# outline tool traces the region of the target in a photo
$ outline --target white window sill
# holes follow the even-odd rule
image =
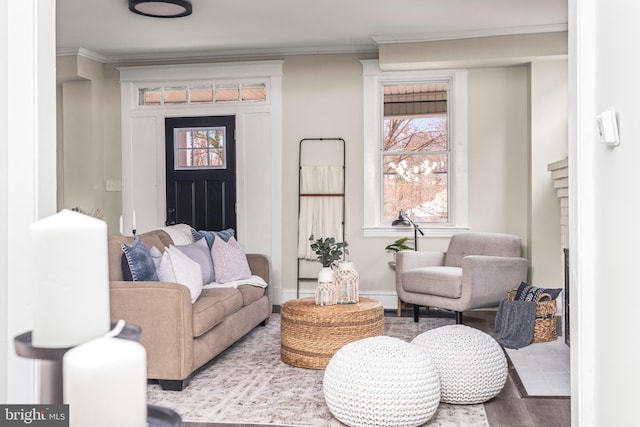
[[[412,227],[401,227],[382,226],[378,227],[363,227],[363,237],[394,237],[398,238],[406,236],[409,237],[414,237],[414,231]],[[450,237],[455,234],[468,231],[468,227],[444,225],[438,226],[422,226],[421,224],[420,229],[425,235],[421,237]]]

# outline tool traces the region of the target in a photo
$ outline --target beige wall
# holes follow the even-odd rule
[[[568,72],[566,58],[557,60],[537,61],[530,64],[530,109],[531,133],[529,153],[530,186],[529,193],[529,237],[528,248],[532,266],[530,274],[532,282],[544,287],[564,287],[564,262],[559,224],[560,212],[560,201],[555,188],[551,188],[551,173],[547,168],[548,164],[566,158],[568,154]],[[559,307],[563,308],[564,295],[561,294]]]
[[[396,302],[394,276],[387,264],[393,257],[383,249],[396,238],[363,237],[363,148],[362,59],[371,59],[371,55],[346,54],[284,57],[283,74],[283,170],[282,301],[296,296],[296,274],[298,160],[299,141],[303,138],[343,138],[346,142],[346,238],[350,246],[350,256],[360,273],[362,293],[382,298],[389,307]],[[531,75],[528,64],[469,69],[469,223],[472,230],[508,232],[522,236],[527,250],[531,250],[530,233],[532,213],[530,165],[531,117],[530,93]],[[104,64],[103,69],[103,90],[101,152],[103,162],[101,196],[92,195],[106,213],[111,232],[116,231],[121,208],[120,193],[104,193],[104,180],[120,178],[119,79],[115,64]],[[420,238],[421,250],[445,250],[448,238]],[[533,271],[548,270],[549,259],[535,258],[540,265],[535,265]],[[545,147],[541,147],[535,160],[542,165],[545,161]],[[536,184],[544,191],[544,174],[537,173]],[[544,106],[546,97],[544,91],[536,95],[537,103]],[[556,226],[552,217],[543,232],[549,233]],[[558,117],[566,122],[566,109],[563,105]],[[304,285],[303,295],[313,292],[312,285]],[[553,153],[548,162],[557,161],[557,152]],[[557,73],[544,75],[562,80]],[[549,179],[547,192],[554,194]],[[558,276],[559,272],[551,269],[551,276]],[[545,233],[537,237],[544,242]],[[566,86],[566,77],[561,84]]]

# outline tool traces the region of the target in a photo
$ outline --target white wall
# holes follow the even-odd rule
[[[572,272],[572,299],[576,307],[575,320],[578,341],[572,347],[572,401],[573,411],[572,424],[576,426],[633,425],[638,424],[637,405],[639,395],[637,381],[640,376],[637,318],[637,302],[640,295],[636,262],[640,232],[635,224],[640,216],[640,206],[636,188],[639,177],[638,160],[640,156],[640,105],[637,101],[639,58],[632,46],[640,35],[637,25],[640,4],[623,0],[583,0],[570,2],[570,33],[572,29],[570,65],[572,123],[570,129],[570,178],[579,185],[570,195],[570,232]],[[619,147],[609,148],[597,142],[594,125],[595,115],[611,105],[616,108],[621,140]]]
[[[13,344],[14,337],[31,329],[33,322],[33,281],[31,277],[32,266],[30,252],[29,226],[36,220],[54,213],[56,192],[55,185],[55,149],[56,125],[54,112],[56,108],[55,77],[55,2],[47,0],[10,0],[0,5],[0,27],[4,30],[0,40],[0,63],[3,69],[0,73],[0,135],[0,164],[3,174],[0,184],[0,275],[0,311],[2,315],[0,335],[0,401],[10,403],[36,403],[35,361],[16,356]]]
[[[0,242],[4,242],[0,246],[0,384],[7,384],[8,356],[9,341],[8,336],[8,323],[7,308],[8,304],[7,283],[7,258],[8,246],[7,242],[8,188],[8,177],[4,173],[0,175]],[[9,84],[7,70],[8,48],[8,31],[1,31],[0,36],[0,129],[7,129],[8,113],[8,88]],[[8,161],[8,132],[0,131],[0,170],[6,170]],[[0,2],[0,27],[7,28],[8,24],[7,2]],[[0,390],[0,402],[7,402],[7,388],[3,386]]]

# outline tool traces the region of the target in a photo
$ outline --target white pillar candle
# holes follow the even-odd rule
[[[120,216],[119,223],[119,230],[120,234],[123,234],[123,218],[124,217]]]
[[[134,209],[133,212],[133,230],[136,230],[136,213]]]
[[[147,388],[146,365],[146,352],[143,346],[137,342],[116,338],[104,337],[93,340],[69,350],[63,358],[63,387],[64,403],[69,405],[70,427],[147,427],[147,407],[146,396]]]
[[[34,347],[49,348],[64,348],[74,346],[104,335],[110,328],[107,229],[107,224],[103,221],[71,210],[65,210],[43,219],[31,225],[30,230],[33,251],[33,267],[35,294],[34,318],[32,334],[32,343]]]

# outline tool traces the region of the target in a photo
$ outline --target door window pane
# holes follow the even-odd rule
[[[175,169],[189,169],[193,168],[202,169],[217,169],[226,168],[226,157],[225,142],[226,130],[223,126],[218,128],[184,128],[174,129]]]

